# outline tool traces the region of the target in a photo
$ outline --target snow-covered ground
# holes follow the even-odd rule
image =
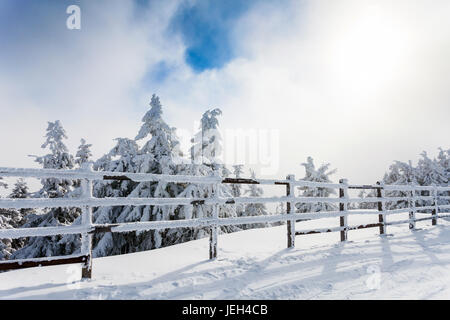
[[[296,237],[296,249],[286,249],[286,226],[244,231],[231,234],[220,235],[218,257],[215,261],[208,261],[208,238],[160,249],[132,254],[93,259],[93,280],[77,282],[82,271],[79,264],[26,269],[0,273],[0,299],[7,299],[450,299],[450,222],[440,219],[438,226],[432,227],[430,221],[416,223],[418,230],[411,232],[406,224],[388,227],[388,236],[378,236],[378,228],[349,232],[349,242],[339,243],[339,233],[302,236]],[[297,230],[313,226],[337,226],[337,218],[297,223]],[[367,217],[349,217],[349,225],[367,221]],[[399,215],[399,220],[406,217]]]

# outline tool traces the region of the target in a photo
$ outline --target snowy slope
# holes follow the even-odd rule
[[[0,273],[0,299],[450,299],[450,222],[440,220],[438,226],[430,227],[430,221],[417,223],[419,230],[411,232],[406,225],[388,227],[388,236],[377,236],[377,228],[350,232],[347,243],[338,243],[339,233],[334,233],[296,237],[296,249],[286,249],[286,226],[250,230],[219,236],[218,260],[208,261],[208,240],[204,239],[146,252],[94,259],[93,266],[93,280],[71,282],[80,278],[80,265],[71,265],[26,269]],[[297,230],[312,226],[337,226],[336,218],[297,223]],[[364,218],[354,217],[351,223]]]

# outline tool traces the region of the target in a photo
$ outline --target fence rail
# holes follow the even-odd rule
[[[432,219],[432,226],[437,224],[438,219],[450,216],[440,210],[450,209],[450,204],[439,204],[439,201],[450,199],[450,187],[436,186],[401,185],[384,185],[380,183],[373,185],[349,185],[346,179],[341,179],[338,184],[296,180],[294,175],[290,175],[283,179],[246,179],[222,178],[217,173],[211,176],[194,176],[93,171],[91,165],[84,165],[82,169],[68,170],[9,168],[0,168],[0,177],[51,178],[81,181],[82,194],[80,198],[30,199],[0,199],[0,208],[9,209],[36,208],[77,207],[82,209],[81,225],[61,227],[47,227],[8,229],[0,229],[0,239],[77,234],[81,234],[81,251],[79,255],[50,257],[34,259],[0,261],[0,270],[4,270],[49,265],[72,263],[83,263],[82,278],[92,278],[92,234],[103,232],[123,232],[157,230],[173,228],[210,228],[209,254],[211,259],[217,258],[217,243],[219,226],[226,226],[259,223],[287,222],[287,246],[291,248],[295,246],[295,236],[329,232],[340,232],[342,242],[347,240],[348,231],[369,228],[380,228],[380,234],[386,233],[386,226],[405,223],[409,224],[410,229],[414,229],[416,222]],[[162,182],[208,184],[213,185],[213,195],[209,198],[95,198],[92,194],[93,181],[128,180],[138,182]],[[211,217],[182,220],[156,221],[100,224],[94,224],[92,220],[92,208],[107,206],[127,206],[139,206],[145,205],[164,206],[210,205],[214,208]],[[216,190],[220,184],[253,184],[286,186],[286,196],[276,197],[247,197],[221,198]],[[278,203],[286,201],[286,213],[273,215],[219,218],[219,205],[228,204],[267,203]],[[294,230],[296,221],[319,219],[332,217],[339,218],[339,227],[299,231]],[[294,192],[297,187],[338,189],[339,198],[325,197],[297,197]],[[339,205],[339,211],[330,211],[295,213],[297,203],[334,203]],[[378,215],[378,223],[350,226],[347,219],[348,215]],[[359,198],[349,198],[348,189],[372,189],[377,191],[377,197]],[[350,203],[372,203],[377,205],[377,210],[349,210]],[[399,213],[409,213],[409,219],[387,223],[386,216]],[[388,210],[386,204],[400,201],[407,203],[408,207]],[[431,216],[416,218],[416,212],[431,211]],[[400,191],[406,194],[401,196],[386,196],[385,192]],[[430,205],[415,206],[420,200],[434,203]],[[424,192],[429,195],[416,195]]]

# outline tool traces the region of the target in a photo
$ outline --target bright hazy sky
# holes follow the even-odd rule
[[[203,112],[216,106],[222,109],[221,130],[241,129],[255,131],[262,137],[270,131],[277,142],[269,141],[269,154],[275,170],[260,171],[260,176],[284,177],[291,172],[302,178],[303,170],[300,164],[312,155],[317,165],[327,162],[339,170],[333,179],[348,178],[351,183],[373,183],[381,178],[393,160],[416,160],[423,149],[434,157],[439,146],[448,148],[450,133],[450,0],[332,1],[194,1],[124,1],[65,1],[61,0],[33,1],[1,0],[0,8],[0,166],[17,167],[37,167],[28,154],[44,154],[40,148],[48,121],[61,120],[69,137],[67,144],[74,154],[81,137],[92,143],[95,159],[109,151],[117,137],[135,138],[153,92],[159,95],[163,106],[164,118],[170,125],[178,128],[182,140],[189,139]],[[68,30],[66,9],[71,3],[81,7],[81,30]]]

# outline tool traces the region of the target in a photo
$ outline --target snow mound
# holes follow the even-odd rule
[[[388,227],[388,236],[379,236],[377,228],[349,232],[349,240],[344,243],[339,243],[339,233],[331,233],[296,237],[296,249],[286,249],[286,226],[248,230],[219,236],[218,258],[213,261],[208,260],[208,239],[203,239],[150,251],[93,259],[93,280],[80,281],[81,265],[68,265],[26,269],[0,273],[0,299],[450,299],[450,222],[440,219],[439,225],[431,227],[430,222],[418,223],[416,231],[410,231],[407,225]],[[323,227],[325,222],[338,223],[335,218],[297,223],[297,230],[313,227],[318,223]]]

